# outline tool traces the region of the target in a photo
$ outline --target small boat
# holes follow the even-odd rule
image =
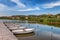
[[[27,27],[27,29],[17,30],[19,29],[15,30],[13,30],[11,31],[15,34],[24,34],[31,33],[35,30],[32,28],[28,29]]]
[[[25,29],[27,27],[9,27],[10,30],[14,30],[21,29]]]
[[[26,27],[21,27],[23,26],[19,27],[17,28],[19,29],[26,29]]]
[[[19,27],[9,27],[10,30],[15,30]]]

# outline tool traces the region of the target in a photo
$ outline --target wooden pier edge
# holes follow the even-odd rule
[[[0,22],[0,40],[18,40],[14,34],[13,36],[13,33],[2,23],[4,22]]]

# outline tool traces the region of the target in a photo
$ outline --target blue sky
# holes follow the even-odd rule
[[[6,16],[13,15],[38,15],[52,13],[50,14],[55,14],[60,13],[60,0],[0,0],[0,16],[4,16],[8,15]]]

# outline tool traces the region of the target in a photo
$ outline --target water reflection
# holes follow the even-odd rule
[[[20,40],[30,40],[28,39],[33,40],[60,40],[60,35],[59,37],[60,33],[60,28],[53,26],[46,25],[34,23],[30,23],[26,22],[28,23],[20,23],[20,25],[25,26],[29,28],[35,28],[35,35],[34,35],[30,37],[24,37],[26,38],[22,37],[23,38],[19,37],[17,38]]]
[[[27,37],[35,35],[35,33],[33,31],[32,33],[22,34],[17,34],[14,36],[19,37]]]
[[[57,26],[53,26],[41,24],[35,23],[31,23],[27,21],[25,21],[21,22],[23,21],[15,22],[15,21],[11,23],[13,23],[17,25],[18,25],[29,28],[34,28],[34,30],[35,28],[34,33],[30,34],[18,35],[15,36],[19,39],[17,40],[60,40],[60,28]],[[10,22],[11,22],[11,21],[10,20]]]

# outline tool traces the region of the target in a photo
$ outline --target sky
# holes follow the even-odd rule
[[[56,14],[60,13],[60,0],[0,0],[0,16],[4,16],[17,15],[37,15],[48,14],[48,13],[52,14]]]

